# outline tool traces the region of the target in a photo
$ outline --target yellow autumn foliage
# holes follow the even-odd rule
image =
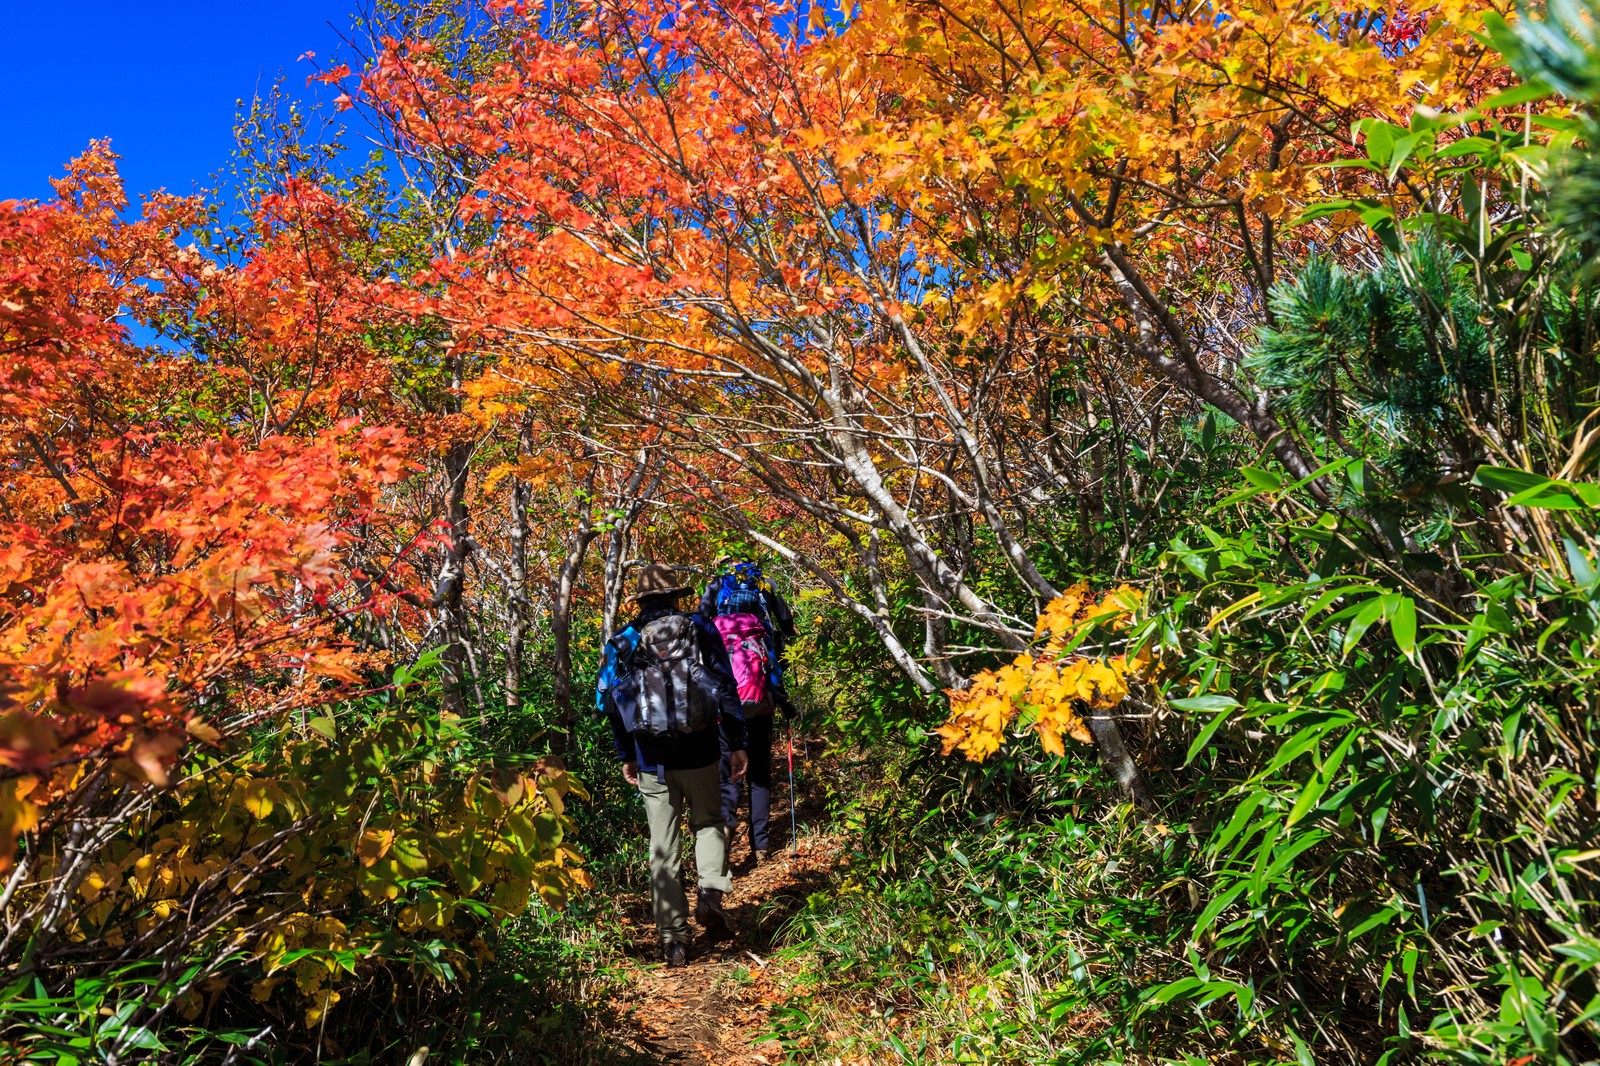
[[[1129,693],[1129,678],[1140,674],[1150,664],[1146,655],[1094,658],[1065,652],[1068,644],[1094,626],[1124,628],[1143,597],[1139,591],[1125,584],[1095,600],[1086,584],[1078,584],[1051,602],[1038,619],[1035,636],[1044,642],[1037,655],[1025,652],[1003,667],[980,673],[966,690],[947,689],[952,714],[938,730],[945,755],[960,750],[969,760],[981,762],[1000,748],[1008,728],[1018,717],[1036,733],[1044,750],[1055,755],[1065,754],[1064,736],[1089,744],[1093,739],[1078,709],[1081,705],[1100,712],[1117,706]]]

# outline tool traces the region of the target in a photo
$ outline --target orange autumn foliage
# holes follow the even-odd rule
[[[984,282],[973,274],[974,294],[959,323],[969,333],[1026,297],[1038,305],[1070,291],[1071,282],[1111,247],[1147,262],[1156,256],[1212,259],[1194,237],[1269,240],[1329,183],[1367,181],[1364,175],[1321,167],[1354,147],[1356,120],[1375,117],[1404,126],[1415,109],[1460,110],[1508,83],[1509,74],[1478,39],[1481,10],[1457,0],[1423,6],[1393,2],[1345,9],[1241,0],[1138,9],[1107,2],[984,0],[885,0],[864,5],[845,33],[819,47],[816,60],[843,83],[893,92],[894,108],[859,113],[845,130],[803,130],[801,140],[832,144],[844,174],[905,195],[919,226],[945,243],[1013,231],[1054,238],[1021,243],[1017,273]],[[1241,263],[1266,252],[1247,245]]]
[[[1063,736],[1087,743],[1094,741],[1080,710],[1110,711],[1128,695],[1130,678],[1137,678],[1150,662],[1142,654],[1093,657],[1074,653],[1080,639],[1096,627],[1121,628],[1143,600],[1140,592],[1125,584],[1094,601],[1086,584],[1071,587],[1047,606],[1037,622],[1036,636],[1044,641],[1037,654],[1024,653],[1005,666],[977,674],[968,688],[946,690],[951,703],[951,717],[937,730],[945,756],[959,750],[970,760],[980,762],[998,751],[1011,724],[1019,717],[1037,736],[1046,753],[1064,755]]]
[[[187,202],[155,197],[139,222],[120,221],[125,202],[110,152],[102,144],[74,163],[54,202],[0,203],[0,344],[5,388],[0,397],[0,450],[7,473],[6,504],[0,520],[0,869],[10,862],[19,832],[52,816],[51,805],[103,774],[164,785],[182,747],[194,740],[217,742],[227,713],[236,725],[293,706],[326,700],[330,689],[354,681],[367,658],[337,631],[341,614],[357,606],[340,555],[351,529],[406,467],[409,444],[399,432],[326,417],[306,425],[304,398],[297,435],[282,419],[270,419],[255,432],[226,358],[207,361],[137,345],[121,320],[200,291],[198,257],[175,246],[173,234],[196,217]],[[190,404],[238,404],[218,426]],[[168,281],[163,293],[144,283],[151,276]],[[228,288],[213,276],[209,301]]]
[[[493,4],[497,62],[463,71],[449,37],[389,38],[364,72],[330,71],[388,131],[399,153],[471,174],[447,200],[456,222],[484,226],[483,242],[442,253],[412,281],[412,308],[447,322],[454,343],[492,354],[493,373],[467,389],[489,420],[544,396],[607,412],[616,426],[656,430],[697,468],[724,463],[732,476],[705,486],[721,512],[759,537],[780,505],[788,539],[840,545],[832,571],[808,551],[793,556],[873,629],[924,692],[961,680],[932,623],[920,659],[881,618],[886,590],[852,594],[839,571],[876,569],[880,544],[894,544],[911,566],[928,615],[1005,636],[1004,612],[969,581],[930,514],[967,516],[989,529],[1027,595],[1046,603],[1057,594],[1023,533],[1033,509],[1095,480],[1078,468],[1093,432],[1062,424],[1061,387],[1116,394],[1163,417],[1207,403],[1241,424],[1299,478],[1315,469],[1297,437],[1232,369],[1286,263],[1334,240],[1336,223],[1291,227],[1303,207],[1322,196],[1388,193],[1385,176],[1326,165],[1358,150],[1360,123],[1475,105],[1510,77],[1475,33],[1477,15],[1457,0],[1415,11],[1400,3],[1344,8],[1236,0],[1139,9],[1097,0],[880,0],[848,9],[812,3],[585,0],[570,24],[544,25],[536,5]]]

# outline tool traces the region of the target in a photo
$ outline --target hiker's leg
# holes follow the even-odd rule
[[[645,803],[650,839],[650,866],[655,922],[661,941],[688,943],[690,936],[688,922],[689,907],[681,883],[682,838],[680,820],[684,809],[685,795],[669,770],[667,783],[660,782],[655,775],[640,772],[639,789]]]
[[[699,888],[728,891],[732,884],[727,859],[727,840],[719,790],[720,773],[718,765],[714,763],[702,768],[693,770],[669,771],[669,777],[681,786],[689,807],[689,826],[695,837],[695,849]]]
[[[719,740],[721,747],[720,770],[720,799],[722,818],[730,845],[737,829],[740,803],[743,789],[742,782],[732,781],[731,770],[731,756],[726,739],[719,728]]]
[[[750,812],[752,849],[760,851],[770,849],[769,826],[772,777],[774,715],[751,717],[747,722],[748,746],[748,776],[750,784]]]

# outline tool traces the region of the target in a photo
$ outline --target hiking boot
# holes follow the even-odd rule
[[[699,890],[695,918],[705,929],[708,937],[713,940],[727,939],[733,935],[722,906],[723,891],[704,888]]]
[[[663,957],[665,964],[668,968],[677,968],[684,967],[687,963],[687,952],[686,945],[681,942],[671,942],[663,945]]]
[[[763,865],[769,863],[772,859],[774,851],[770,848],[756,849],[755,856],[758,863]]]

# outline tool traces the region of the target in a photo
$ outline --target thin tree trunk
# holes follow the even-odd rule
[[[1147,811],[1155,809],[1155,803],[1143,776],[1128,750],[1118,722],[1113,718],[1090,714],[1086,721],[1101,756],[1135,804],[1142,809]]]
[[[447,501],[446,512],[448,539],[440,610],[443,616],[445,643],[443,654],[445,708],[453,713],[464,716],[467,712],[466,699],[467,668],[465,643],[468,638],[464,619],[463,596],[467,558],[471,551],[469,519],[466,494],[473,443],[464,442],[451,445],[443,457]]]
[[[659,484],[662,474],[662,463],[659,450],[642,448],[637,455],[637,464],[622,491],[617,517],[607,535],[603,571],[601,644],[608,642],[615,632],[625,589],[627,555],[633,528]],[[645,485],[645,477],[652,474],[649,484]]]
[[[626,554],[633,524],[620,522],[608,533],[603,564],[601,642],[603,646],[615,634],[624,591]]]
[[[578,532],[558,569],[553,589],[551,615],[551,632],[554,648],[553,681],[553,703],[559,732],[552,738],[552,749],[556,754],[571,750],[576,743],[576,722],[572,702],[571,622],[573,601],[588,548],[597,534],[593,527],[593,509],[585,508]]]
[[[514,477],[511,492],[511,514],[509,576],[510,580],[507,592],[507,628],[503,697],[506,711],[513,712],[521,708],[525,666],[525,648],[530,619],[530,600],[528,592],[527,544],[529,533],[529,515],[530,489],[527,483]],[[521,443],[526,449],[529,425],[524,421],[521,434]]]
[[[572,704],[572,670],[571,637],[572,606],[589,546],[599,533],[595,528],[595,506],[594,491],[598,473],[598,463],[590,463],[587,475],[577,494],[580,504],[576,529],[554,576],[551,589],[551,632],[554,653],[552,698],[558,730],[552,741],[552,750],[558,754],[571,750],[576,742],[576,722]]]

